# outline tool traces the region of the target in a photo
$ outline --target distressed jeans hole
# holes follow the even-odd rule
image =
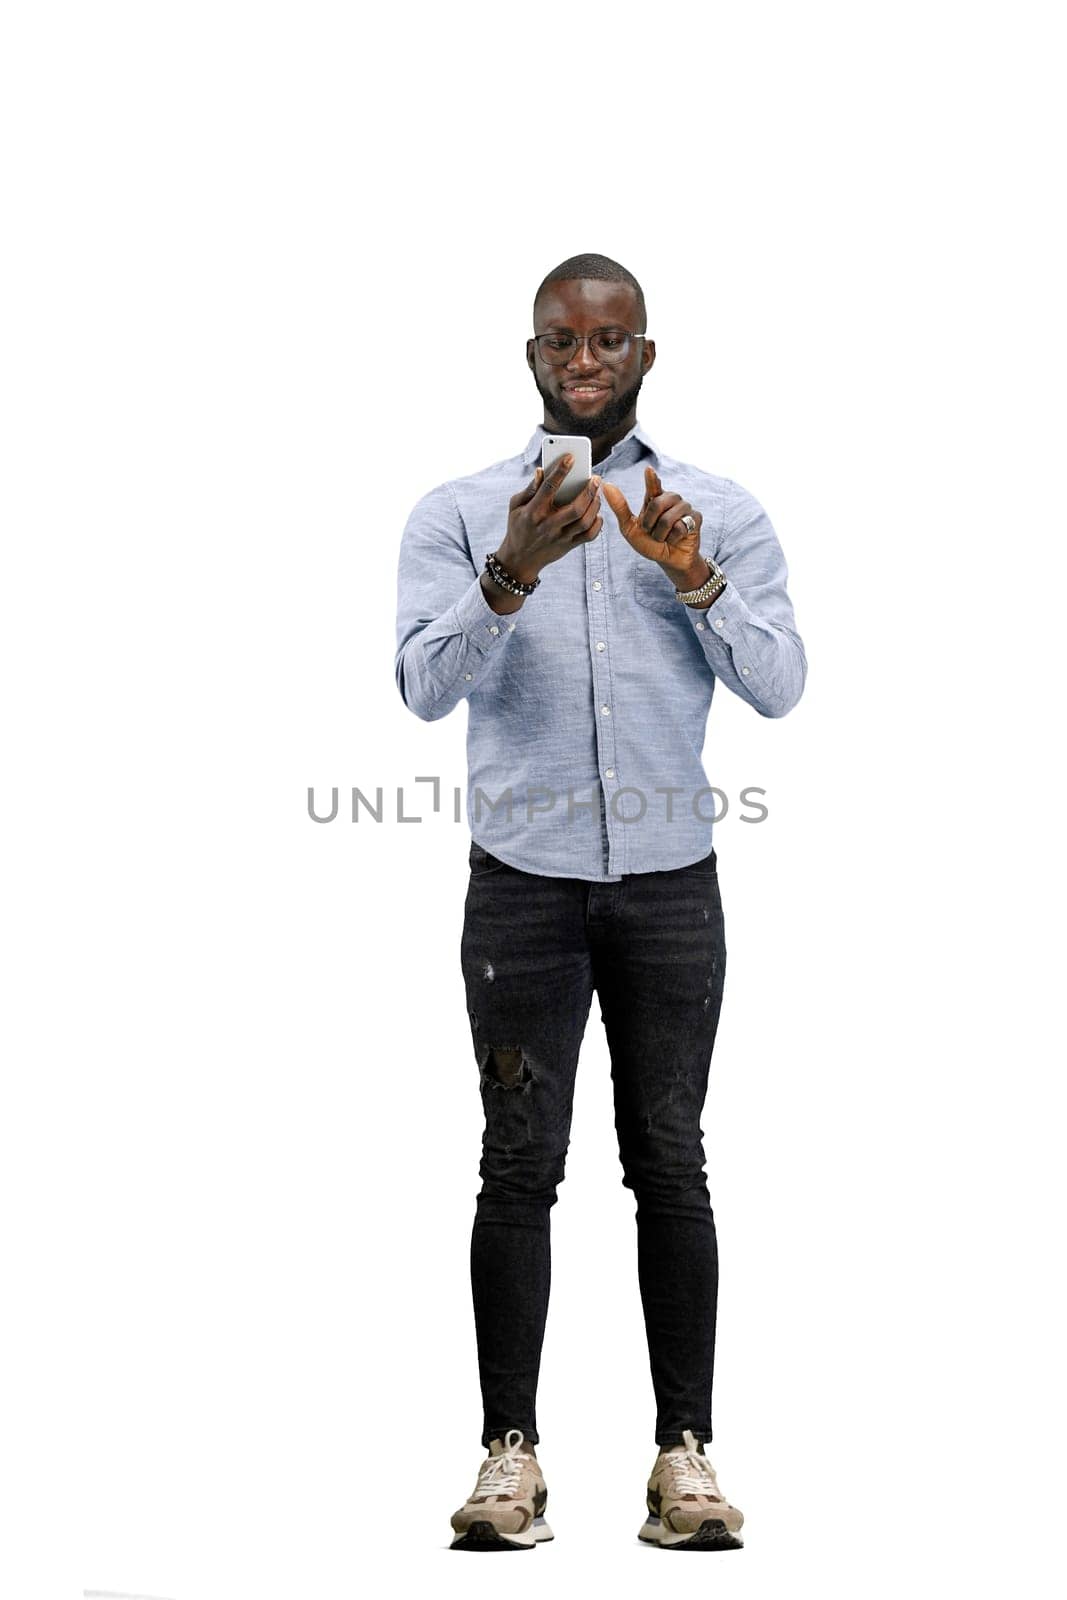
[[[489,1075],[506,1088],[515,1088],[531,1082],[531,1074],[528,1062],[524,1058],[520,1047],[491,1047],[486,1070]]]

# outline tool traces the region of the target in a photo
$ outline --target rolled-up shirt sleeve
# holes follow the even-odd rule
[[[727,577],[727,588],[707,609],[687,608],[712,671],[727,687],[766,717],[782,717],[798,703],[804,688],[807,666],[803,644],[796,630],[793,610],[787,591],[787,568],[784,555],[767,512],[748,491],[727,479],[721,528],[713,556]]]
[[[521,622],[519,615],[496,614],[484,595],[454,492],[448,483],[429,491],[414,507],[402,535],[398,563],[396,681],[405,705],[424,721],[435,720],[447,715],[463,699],[487,683],[495,673],[509,641]]]

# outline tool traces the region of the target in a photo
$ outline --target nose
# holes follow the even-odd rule
[[[599,370],[601,364],[592,351],[589,337],[579,337],[579,345],[575,354],[567,364],[567,371],[574,369],[581,372],[588,372],[592,370]]]

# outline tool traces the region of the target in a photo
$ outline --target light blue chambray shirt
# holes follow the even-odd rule
[[[677,602],[672,582],[657,564],[639,555],[624,539],[605,500],[601,534],[542,570],[540,586],[512,616],[494,613],[480,586],[485,554],[498,548],[506,532],[510,498],[531,481],[546,430],[539,425],[523,453],[433,489],[413,507],[399,549],[396,680],[406,706],[423,720],[439,720],[465,699],[469,705],[467,818],[473,840],[507,864],[535,874],[611,882],[631,873],[673,869],[706,858],[712,847],[713,796],[700,758],[716,679],[765,716],[781,717],[797,704],[803,690],[807,664],[786,587],[787,565],[769,517],[754,497],[736,483],[664,456],[638,424],[595,467],[596,474],[620,487],[635,512],[645,499],[644,467],[652,464],[667,491],[679,494],[703,514],[701,549],[724,569],[728,586],[711,607],[700,611]]]

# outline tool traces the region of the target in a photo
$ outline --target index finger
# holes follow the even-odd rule
[[[644,474],[645,484],[645,494],[644,499],[637,518],[642,522],[654,498],[663,490],[656,470],[650,466],[646,466]]]
[[[543,477],[536,498],[541,499],[546,499],[551,503],[554,498],[555,491],[560,485],[573,464],[573,456],[568,453],[558,459]]]

